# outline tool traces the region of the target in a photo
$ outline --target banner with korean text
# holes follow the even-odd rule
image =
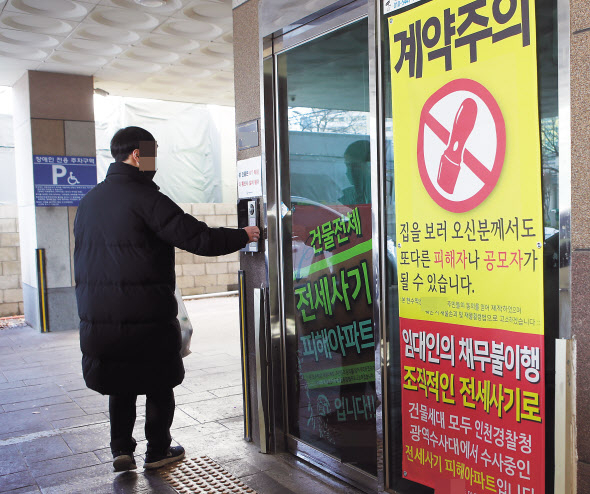
[[[534,1],[526,0],[433,0],[389,18],[393,107],[397,254],[399,293],[404,477],[434,488],[437,494],[447,492],[521,494],[544,493],[545,433],[543,283],[543,229]]]
[[[376,456],[376,435],[375,350],[373,323],[371,204],[366,204],[296,204],[292,212],[292,250],[296,341],[292,341],[287,362],[287,373],[296,385],[288,388],[290,403],[299,403],[290,413],[291,428],[302,440],[340,460],[375,475],[377,471]]]

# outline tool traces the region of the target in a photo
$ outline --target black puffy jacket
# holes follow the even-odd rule
[[[214,256],[232,253],[248,243],[248,234],[242,229],[211,228],[187,214],[167,196],[159,192],[157,185],[146,175],[131,165],[116,162],[111,164],[105,180],[92,189],[80,202],[74,226],[75,242],[74,258],[77,302],[80,321],[80,344],[83,355],[82,364],[84,378],[88,387],[103,394],[142,394],[161,387],[173,387],[183,382],[184,368],[179,352],[181,341],[175,295],[175,246],[198,255]]]

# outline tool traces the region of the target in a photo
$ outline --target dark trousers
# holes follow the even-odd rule
[[[171,443],[170,428],[173,422],[175,403],[173,389],[167,389],[146,393],[146,408],[145,435],[148,442],[147,447],[147,452],[153,454],[164,454],[167,450]],[[137,395],[109,395],[109,406],[111,433],[111,450],[114,454],[118,452],[131,453],[135,451],[136,443],[132,435],[136,417],[136,405]]]

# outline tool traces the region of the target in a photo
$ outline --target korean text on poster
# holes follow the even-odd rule
[[[33,155],[33,168],[35,188],[35,206],[40,207],[71,206],[77,206],[86,193],[97,184],[96,163],[96,157],[58,156]]]
[[[260,156],[237,161],[238,197],[239,199],[250,198],[262,196],[262,164]]]
[[[428,2],[389,18],[394,127],[397,257],[399,289],[402,396],[403,462],[406,478],[443,490],[450,481],[465,487],[465,492],[544,493],[544,472],[531,473],[532,465],[544,464],[545,451],[544,423],[543,272],[543,230],[541,210],[540,155],[538,117],[535,23],[534,3],[527,0],[465,0]]]

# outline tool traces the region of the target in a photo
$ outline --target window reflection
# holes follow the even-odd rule
[[[279,90],[282,96],[286,133],[281,136],[283,144],[281,166],[289,182],[290,215],[285,217],[285,230],[291,233],[285,265],[293,265],[293,275],[285,284],[285,301],[291,328],[286,339],[288,414],[289,434],[320,451],[374,475],[377,473],[376,449],[375,341],[373,327],[372,236],[369,129],[367,20],[363,20],[299,46],[279,56],[279,66],[283,72]]]

